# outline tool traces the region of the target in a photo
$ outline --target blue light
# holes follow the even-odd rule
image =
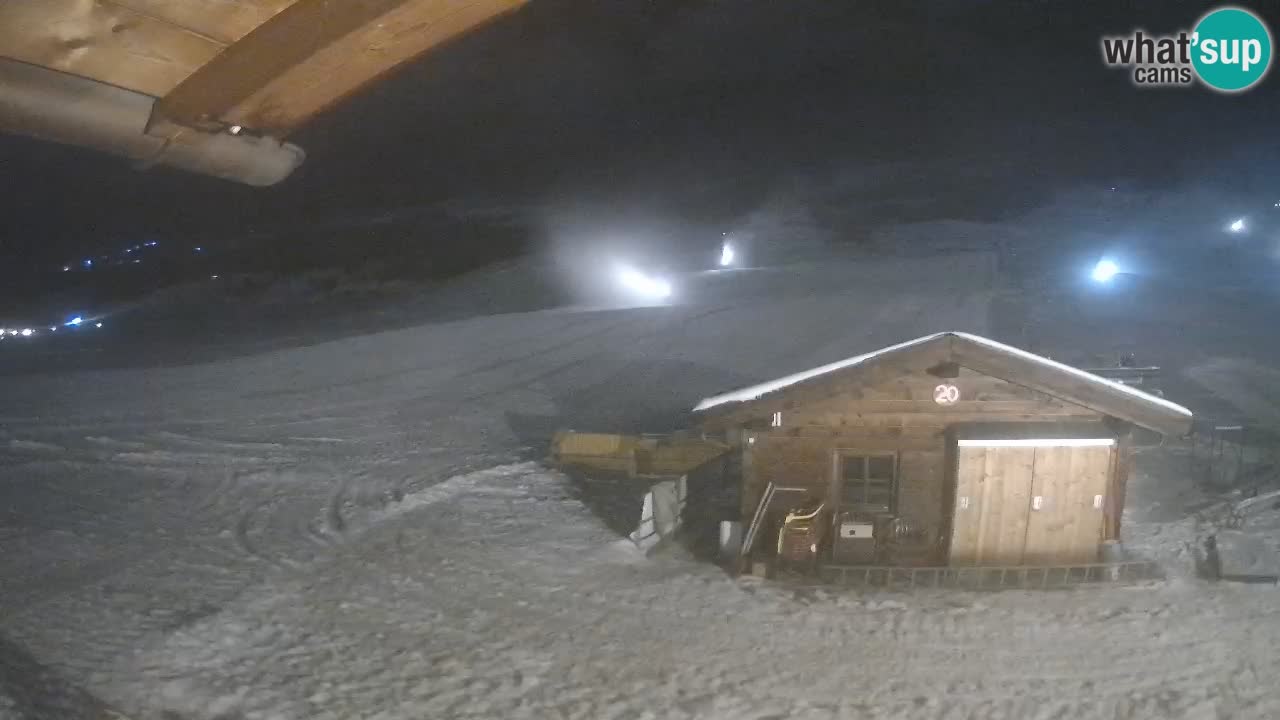
[[[70,327],[75,327],[81,325],[83,322],[83,318],[80,316],[75,316],[63,325]]]
[[[1091,274],[1093,280],[1100,283],[1108,283],[1121,271],[1116,263],[1110,260],[1103,259],[1096,264]]]
[[[91,259],[86,259],[83,261],[83,265],[87,268],[91,268],[93,265],[93,260]]]

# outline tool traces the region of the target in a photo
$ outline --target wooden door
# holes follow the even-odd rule
[[[1017,565],[1022,564],[1032,487],[1032,470],[1035,448],[1015,447],[959,447],[956,496],[950,556],[952,565]]]
[[[1032,506],[1029,518],[1024,555],[1024,563],[1036,565],[1089,563],[1097,561],[1098,546],[1102,536],[1108,481],[1114,447],[1094,445],[1065,447],[1040,447],[1035,450],[1032,487]]]
[[[1106,495],[1114,445],[1109,439],[1095,440],[993,441],[960,441],[957,451],[956,491],[950,550],[951,565],[1038,565],[1094,562],[1102,533]]]

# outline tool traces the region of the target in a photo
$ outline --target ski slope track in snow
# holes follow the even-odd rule
[[[108,706],[132,719],[655,718],[1280,718],[1278,597],[1273,587],[1213,585],[1170,571],[1170,580],[1142,586],[1051,592],[863,594],[735,580],[676,551],[648,558],[608,529],[574,494],[566,478],[537,463],[554,428],[661,430],[680,425],[699,399],[934,332],[958,329],[1019,344],[1047,318],[1054,326],[1036,341],[1086,345],[1096,324],[1076,306],[1061,320],[1044,308],[1008,321],[989,266],[917,260],[795,271],[793,291],[759,293],[753,288],[684,306],[591,312],[547,311],[474,317],[202,364],[0,378],[0,718],[101,717]],[[1189,565],[1199,520],[1181,509],[1205,498],[1176,471],[1186,463],[1157,447],[1141,453],[1125,524],[1134,545],[1176,568]],[[1205,396],[1235,367],[1168,345],[1177,362],[1216,369],[1198,373]],[[1159,342],[1164,328],[1134,324],[1128,334]]]

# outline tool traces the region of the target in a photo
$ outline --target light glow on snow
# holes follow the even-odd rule
[[[616,272],[618,280],[625,288],[640,295],[646,299],[655,300],[661,300],[670,297],[672,290],[670,283],[663,279],[650,276],[628,266],[619,266]]]

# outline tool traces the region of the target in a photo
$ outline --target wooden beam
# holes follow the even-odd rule
[[[153,96],[164,95],[223,50],[225,43],[125,6],[79,0],[0,0],[0,56],[76,75]]]
[[[176,26],[226,45],[234,43],[296,1],[290,0],[198,0],[95,0],[95,5],[127,11]]]
[[[236,124],[274,135],[285,134],[393,68],[500,15],[520,7],[524,0],[298,0],[195,72],[159,102],[155,119],[210,130]]]

